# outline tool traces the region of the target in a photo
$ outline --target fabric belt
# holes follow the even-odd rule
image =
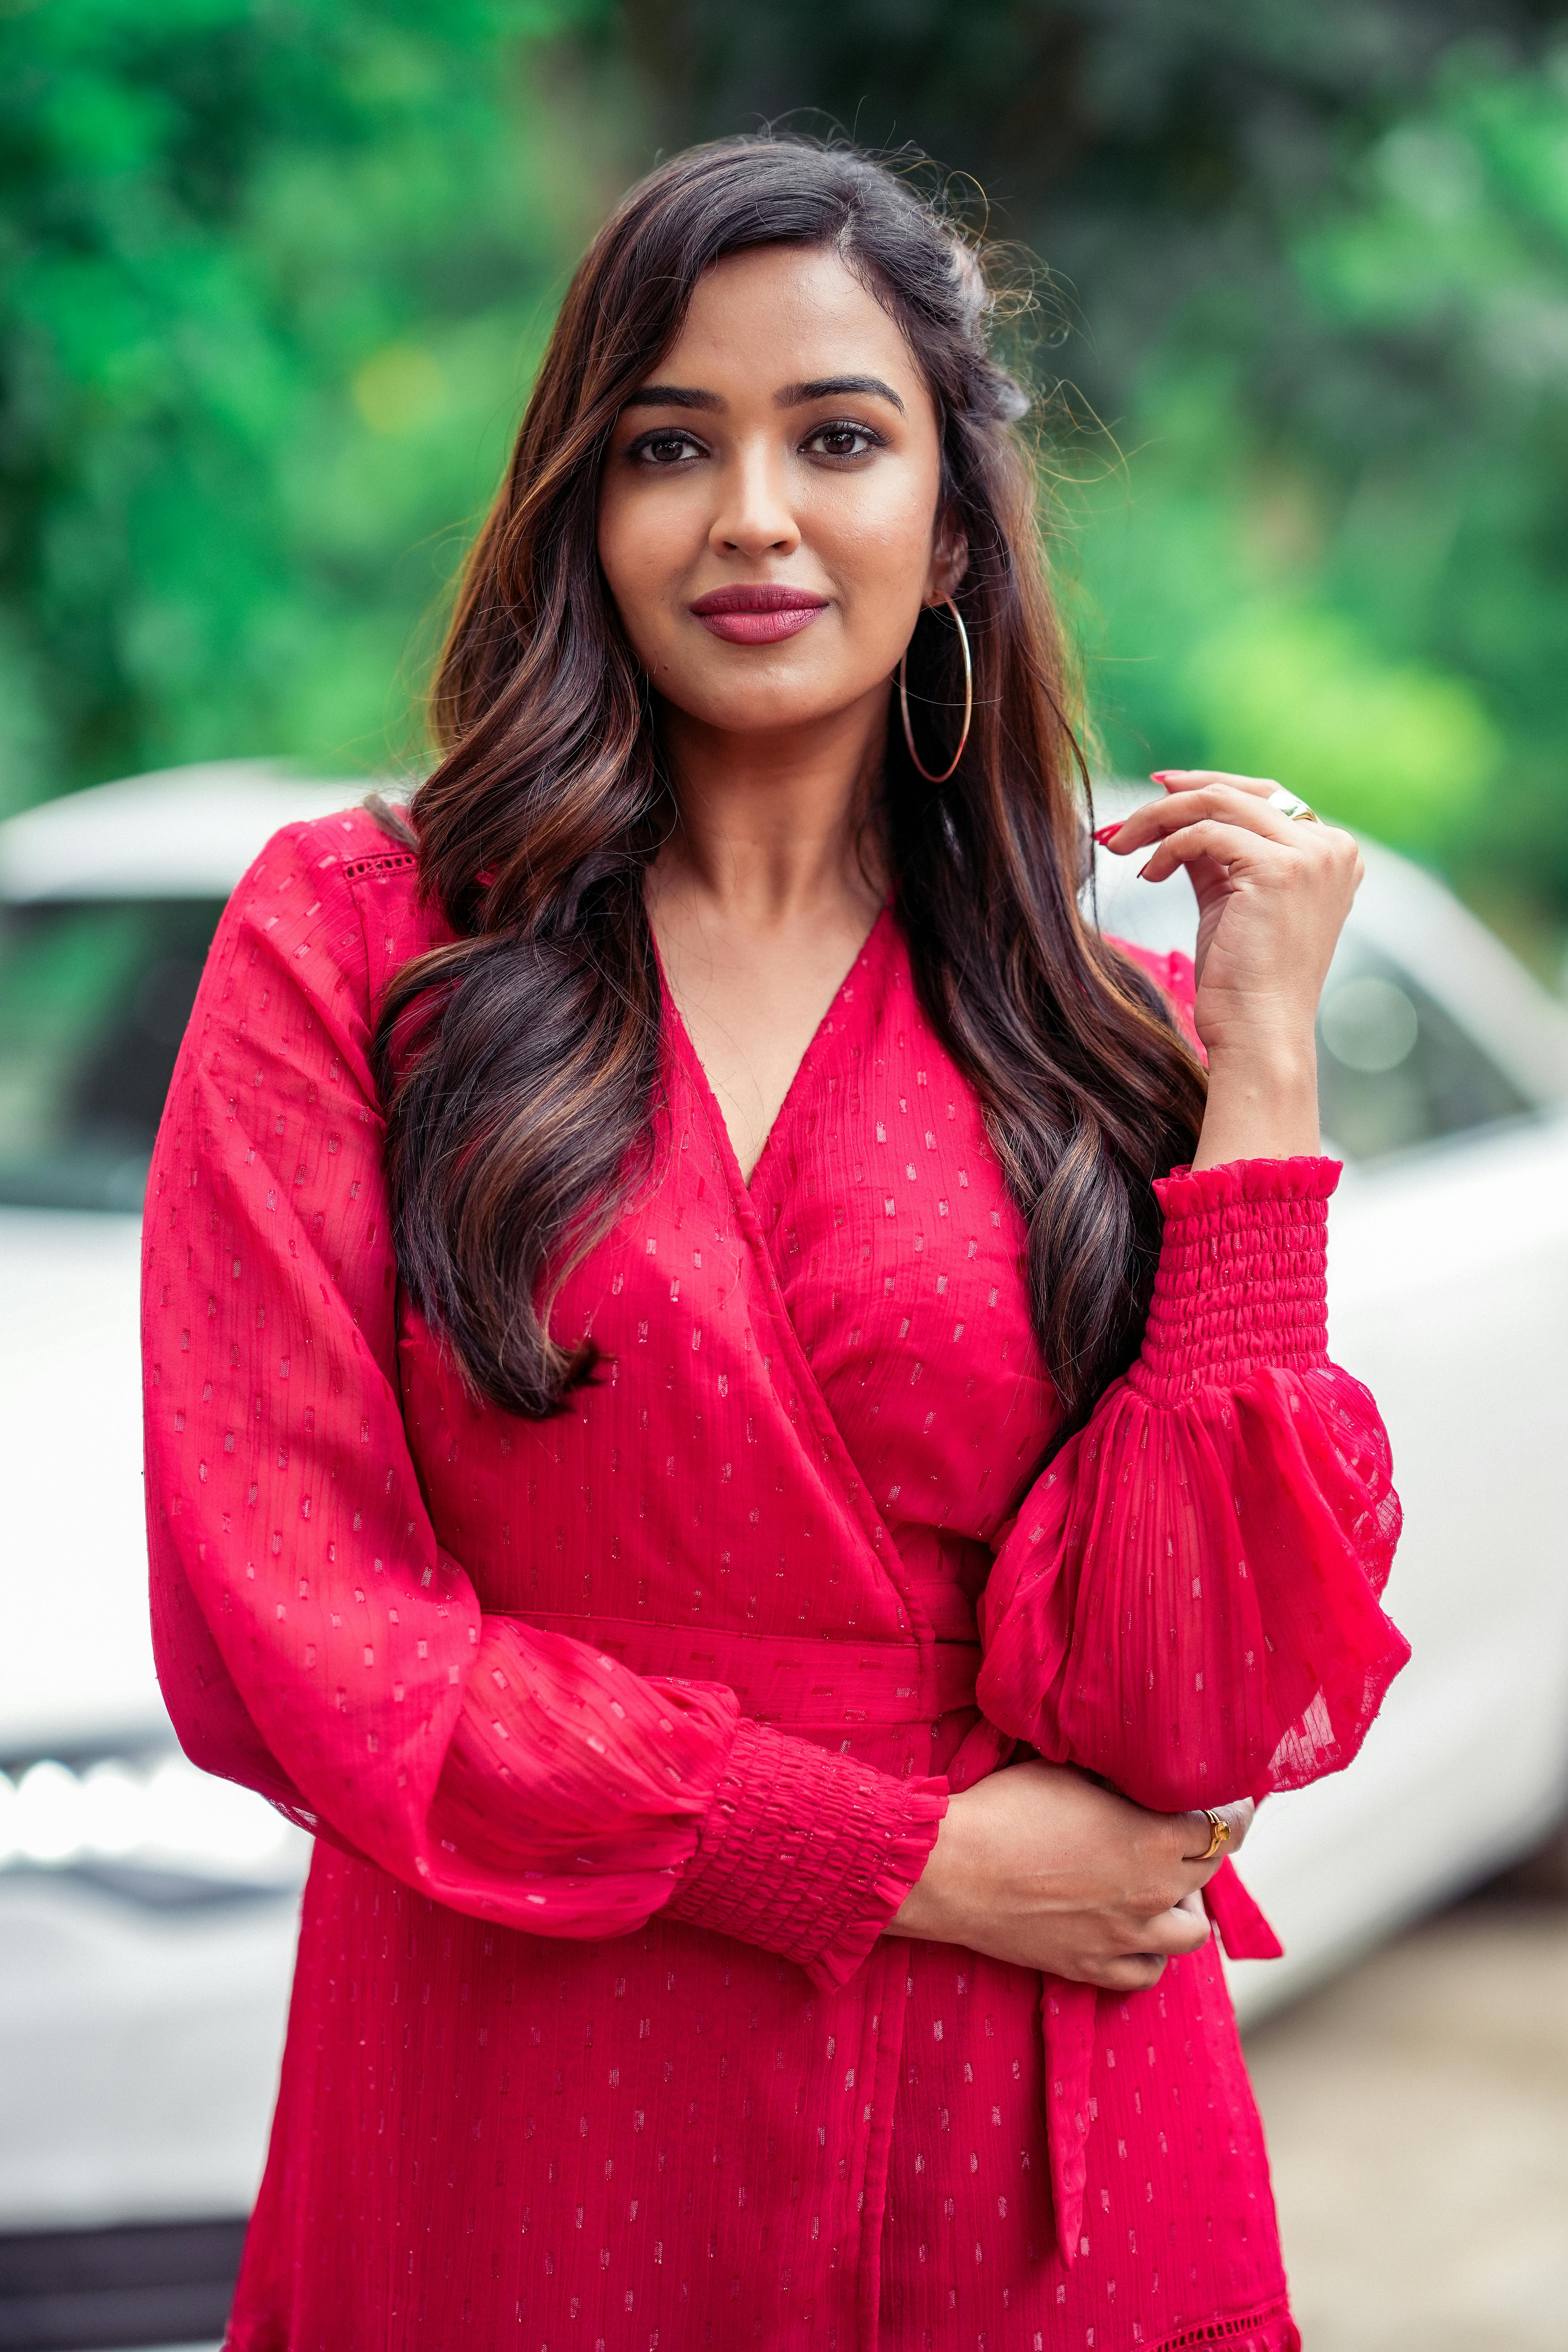
[[[842,1728],[895,1727],[926,1721],[951,1711],[975,1706],[975,1685],[983,1654],[978,1642],[889,1643],[781,1637],[561,1612],[513,1612],[521,1623],[572,1636],[639,1674],[726,1685],[735,1692],[744,1715],[778,1727],[819,1732]]]
[[[530,1624],[572,1635],[641,1674],[728,1685],[750,1717],[804,1731],[900,1726],[975,1706],[975,1683],[983,1654],[979,1643],[886,1643],[785,1638],[548,1612],[518,1612]],[[1048,1975],[1043,1977],[1040,2012],[1045,2057],[1047,2135],[1058,2249],[1068,2266],[1075,2263],[1081,2241],[1098,2003],[1128,1997]],[[1203,1891],[1205,1907],[1230,1958],[1279,1958],[1283,1948],[1226,1858]],[[1018,1744],[981,1717],[963,1737],[945,1773],[953,1793],[973,1786],[1008,1760]]]

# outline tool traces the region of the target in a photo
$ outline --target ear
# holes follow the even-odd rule
[[[938,518],[923,603],[934,605],[953,595],[966,572],[968,558],[967,540],[951,511]]]

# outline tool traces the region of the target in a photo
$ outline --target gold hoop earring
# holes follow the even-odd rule
[[[969,642],[963,621],[952,596],[940,600],[952,614],[959,635],[963,664],[965,693],[963,721],[957,748],[948,768],[937,774],[924,768],[915,749],[910,716],[907,686],[907,646],[899,665],[899,690],[903,730],[910,756],[919,773],[929,782],[940,784],[952,776],[963,755],[971,729],[973,710],[973,672]]]

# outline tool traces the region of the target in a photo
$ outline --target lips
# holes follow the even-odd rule
[[[731,644],[763,645],[778,642],[806,629],[827,605],[827,598],[785,585],[759,583],[715,590],[696,600],[689,609],[710,633]]]

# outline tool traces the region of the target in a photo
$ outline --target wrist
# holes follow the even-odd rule
[[[957,1816],[963,1801],[960,1795],[952,1795],[921,1872],[886,1926],[884,1932],[917,1940],[936,1941],[951,1940],[946,1895],[951,1884],[956,1844],[962,1831]]]
[[[1221,1087],[1253,1092],[1265,1091],[1286,1093],[1316,1084],[1317,1066],[1316,1039],[1313,1024],[1294,1023],[1276,1030],[1233,1039],[1223,1038],[1206,1047],[1211,1096],[1217,1080]]]
[[[1310,1031],[1247,1040],[1234,1045],[1221,1045],[1210,1052],[1207,1098],[1202,1131],[1192,1165],[1195,1171],[1243,1159],[1281,1159],[1316,1155],[1320,1150],[1315,1041]]]

